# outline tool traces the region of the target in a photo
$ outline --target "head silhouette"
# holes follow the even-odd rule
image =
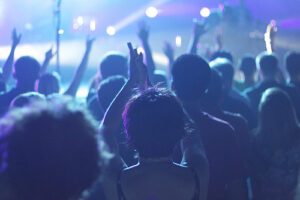
[[[299,131],[297,118],[296,116],[294,107],[288,95],[283,91],[277,88],[270,88],[264,92],[263,96],[262,96],[259,108],[259,127],[258,129],[260,134],[264,141],[272,147],[281,147],[284,145],[288,145],[294,140],[298,138]]]
[[[7,174],[8,180],[14,194],[21,200],[31,199],[36,200],[42,199],[47,200],[65,200],[79,197],[83,191],[89,187],[97,177],[100,171],[98,147],[96,137],[97,131],[97,127],[85,111],[74,104],[39,104],[28,107],[13,110],[6,115],[0,123],[1,133],[0,137],[1,155],[6,155],[4,158],[6,165],[5,173]]]
[[[219,107],[222,101],[224,90],[222,76],[217,70],[213,69],[211,71],[211,80],[208,88],[206,92],[202,98],[201,99],[201,104],[204,110],[207,109],[214,109]]]
[[[104,111],[106,111],[109,106],[118,93],[126,82],[126,79],[122,76],[116,75],[118,76],[113,76],[109,77],[101,82],[98,91],[98,100]]]
[[[41,67],[37,60],[33,58],[28,56],[25,56],[18,59],[15,64],[14,71],[14,76],[20,86],[30,86],[34,85],[35,81],[38,79]]]
[[[103,79],[105,79],[111,76],[118,75],[120,75],[126,77],[128,76],[128,62],[126,57],[120,54],[114,53],[108,53],[110,54],[106,55],[100,64],[100,72]]]
[[[222,74],[222,76],[224,87],[224,91],[227,93],[231,90],[233,82],[234,76],[234,68],[232,64],[228,59],[224,58],[217,58],[217,59],[211,62],[210,65],[210,66],[218,71]]]
[[[46,99],[44,95],[36,92],[29,92],[21,94],[14,98],[10,105],[10,108],[19,108],[27,106],[37,101],[46,102]]]
[[[293,82],[294,81],[299,81],[300,79],[300,53],[296,52],[289,52],[285,57],[285,63],[287,71],[289,75]]]
[[[60,89],[60,79],[58,74],[56,73],[47,73],[43,75],[39,78],[38,85],[38,92],[47,96],[53,94],[59,93]]]
[[[246,80],[253,80],[256,72],[257,70],[256,65],[255,58],[254,58],[250,56],[244,56],[241,60],[239,66],[240,70],[242,71],[244,75]]]
[[[218,51],[214,52],[210,58],[210,61],[212,61],[218,58],[222,58],[227,59],[231,62],[233,63],[234,59],[233,61],[233,57],[231,53],[227,51],[219,50],[221,51]]]
[[[260,72],[260,74],[263,80],[266,79],[276,79],[276,77],[278,73],[278,61],[277,57],[273,54],[270,54],[266,52],[262,52],[257,58],[258,68]]]
[[[202,58],[196,55],[186,54],[181,56],[174,62],[172,70],[173,81],[172,86],[175,92],[179,98],[183,101],[198,101],[204,93],[208,86],[210,81],[211,71],[208,63]]]
[[[185,134],[185,124],[183,108],[175,96],[169,90],[161,89],[151,88],[132,98],[126,106],[123,115],[123,120],[125,129],[128,136],[128,143],[139,152],[140,157],[145,158],[156,158],[169,157],[172,153],[175,146]]]

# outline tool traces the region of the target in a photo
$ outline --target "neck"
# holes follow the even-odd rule
[[[159,158],[139,158],[139,164],[142,165],[149,165],[156,164],[154,165],[161,164],[173,164],[173,161],[171,157],[161,157]]]

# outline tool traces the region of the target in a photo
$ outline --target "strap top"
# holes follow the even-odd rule
[[[195,191],[193,196],[191,200],[199,200],[200,194],[200,182],[197,174],[195,170],[191,169],[191,171],[193,174],[195,182]],[[123,190],[122,191],[121,178],[123,170],[122,169],[118,175],[117,184],[117,188],[118,200],[126,200]]]

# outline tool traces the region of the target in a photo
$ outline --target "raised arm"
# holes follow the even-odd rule
[[[64,94],[67,95],[69,95],[75,97],[78,90],[83,77],[87,67],[89,57],[92,47],[93,44],[95,40],[95,38],[92,38],[88,37],[86,41],[86,50],[83,57],[81,62],[76,71],[71,83],[70,84],[68,88]]]
[[[102,122],[100,126],[101,134],[102,132],[103,137],[113,153],[118,154],[118,146],[114,136],[119,129],[122,119],[122,113],[127,102],[133,93],[133,90],[136,88],[145,89],[148,85],[148,79],[146,67],[143,63],[143,55],[137,53],[137,50],[132,48],[131,44],[129,42],[130,58],[130,67],[129,78],[128,80],[111,104],[106,112]]]
[[[195,20],[194,21],[194,25],[192,37],[190,43],[188,50],[188,53],[193,54],[197,54],[197,48],[199,41],[200,37],[206,32],[204,23],[199,22]]]
[[[173,64],[175,59],[174,58],[174,49],[170,42],[166,41],[163,48],[163,51],[168,60],[168,77],[171,78],[171,73]]]
[[[12,73],[13,66],[14,60],[15,51],[17,47],[21,40],[22,35],[17,33],[17,31],[15,28],[12,33],[12,44],[10,53],[3,67],[3,79],[6,83],[8,81]]]
[[[53,53],[53,49],[51,47],[45,54],[45,58],[40,71],[40,75],[42,75],[46,73],[48,67],[51,60],[55,55],[55,53]]]
[[[146,62],[147,67],[148,69],[148,73],[150,77],[152,77],[156,68],[153,58],[152,52],[149,43],[149,28],[145,23],[141,23],[139,26],[138,36],[141,41],[143,47],[145,52]]]
[[[267,52],[269,53],[273,53],[275,51],[274,44],[274,40],[277,30],[276,21],[272,20],[270,20],[272,21],[268,24],[265,35],[264,36],[265,43]]]

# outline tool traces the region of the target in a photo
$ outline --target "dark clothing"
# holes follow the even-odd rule
[[[269,80],[271,81],[264,81],[258,84],[251,88],[250,88],[244,92],[247,97],[249,98],[251,105],[252,108],[255,114],[255,115],[257,119],[258,114],[258,110],[260,101],[263,93],[268,89],[274,87],[283,88],[283,86],[275,81]]]
[[[300,146],[299,139],[290,144],[286,147],[282,148],[278,148],[272,149],[267,147],[268,145],[262,142],[262,140],[257,136],[252,140],[251,160],[250,164],[252,188],[253,188],[253,200],[290,200],[299,199],[299,197],[295,199],[295,194],[297,191],[298,182],[300,166]]]
[[[300,84],[295,83],[291,82],[287,84],[285,88],[288,93],[290,96],[295,108],[298,120],[300,121]]]
[[[191,117],[199,130],[205,150],[209,164],[210,177],[208,195],[208,200],[222,200],[226,199],[227,188],[228,184],[235,180],[241,180],[245,179],[245,170],[235,133],[232,127],[226,122],[216,118],[204,113],[200,113]]]
[[[284,91],[288,94],[295,107],[296,112],[299,120],[300,114],[300,91],[295,85],[291,84],[287,85],[287,86],[280,84],[275,81],[265,81],[256,85],[256,86],[245,91],[245,95],[247,95],[250,100],[251,104],[252,107],[255,113],[256,118],[256,122],[258,118],[258,114],[259,104],[262,96],[265,91],[270,88],[276,87],[283,90]]]
[[[19,95],[24,93],[33,91],[34,90],[30,90],[16,87],[7,92],[3,93],[0,94],[0,116],[4,115],[8,110],[10,104],[13,99]]]
[[[240,99],[235,97],[235,96],[229,94],[225,96],[221,106],[222,110],[227,111],[231,113],[237,113],[241,115],[247,120],[249,128],[252,129],[256,127],[256,120],[253,111],[252,111],[250,106],[244,101],[243,101]]]
[[[198,177],[197,173],[193,170],[191,168],[191,173],[192,171],[193,175],[195,182],[195,191],[193,196],[191,200],[199,200],[200,192],[199,188],[200,186],[199,178]],[[126,198],[122,189],[121,181],[122,171],[121,171],[118,176],[117,184],[117,188],[118,198],[120,200],[126,200]],[[172,192],[171,190],[170,192]],[[145,199],[147,199],[146,197]]]
[[[247,163],[249,160],[250,149],[250,145],[251,137],[247,122],[245,118],[239,114],[227,112],[227,111],[216,110],[208,113],[212,114],[214,116],[227,122],[234,128],[238,141],[241,152],[242,157],[244,158],[243,160],[245,164],[246,170],[248,173],[248,168]]]

